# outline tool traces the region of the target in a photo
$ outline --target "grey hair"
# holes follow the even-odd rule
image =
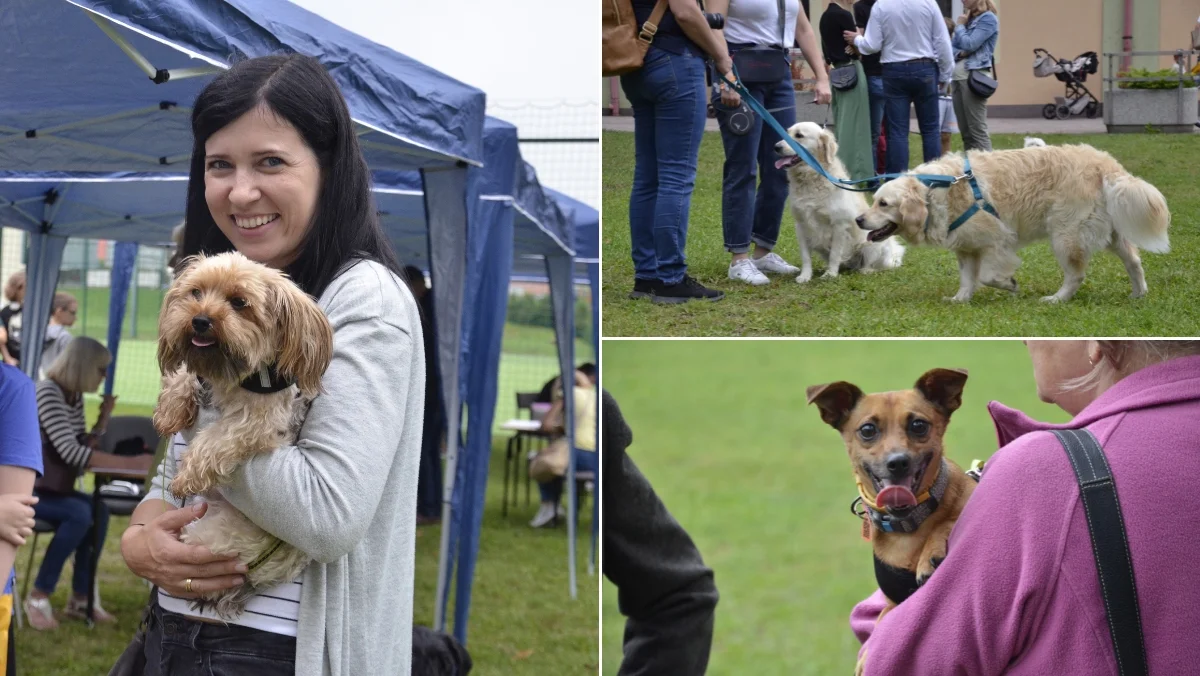
[[[99,372],[111,363],[111,355],[104,345],[91,338],[80,336],[71,340],[65,349],[46,370],[46,377],[58,383],[64,390],[76,393],[93,392],[97,390],[105,377]]]
[[[1066,380],[1061,386],[1062,393],[1082,392],[1096,389],[1103,382],[1113,383],[1143,367],[1181,357],[1200,354],[1200,340],[1102,340],[1097,342],[1102,356],[1093,366],[1089,373],[1079,377]]]

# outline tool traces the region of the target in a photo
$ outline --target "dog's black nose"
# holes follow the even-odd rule
[[[887,458],[886,462],[886,466],[890,474],[895,477],[902,477],[907,476],[911,468],[911,460],[907,453],[894,453]]]
[[[197,315],[192,320],[192,325],[194,330],[198,333],[204,333],[211,329],[212,325],[211,319],[203,315]]]
[[[855,221],[857,225],[861,227],[863,225],[864,221],[864,216],[860,215],[856,217]]]

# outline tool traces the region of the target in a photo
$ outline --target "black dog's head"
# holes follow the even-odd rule
[[[467,676],[473,665],[471,658],[464,647],[452,636],[438,632],[426,627],[414,625],[412,639],[412,676]]]

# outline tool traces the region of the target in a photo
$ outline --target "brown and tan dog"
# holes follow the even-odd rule
[[[852,461],[864,510],[864,536],[869,531],[874,553],[877,582],[891,602],[880,616],[905,599],[929,578],[946,553],[948,536],[976,484],[961,468],[945,457],[942,441],[952,413],[960,407],[963,388],[967,379],[967,371],[936,368],[922,375],[911,390],[866,394],[853,384],[844,381],[807,388],[808,402],[818,405],[822,419],[841,433]]]

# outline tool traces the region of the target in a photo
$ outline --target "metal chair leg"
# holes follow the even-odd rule
[[[509,440],[506,446],[506,454],[504,466],[504,476],[502,492],[502,516],[507,516],[507,504],[509,476],[509,467],[513,452],[513,443],[514,437]]]
[[[32,566],[34,555],[36,551],[36,545],[39,534],[35,531],[32,543],[30,547],[30,554],[26,569],[26,574],[25,579],[22,583],[21,598],[28,598],[28,590],[30,582],[33,576]]]

